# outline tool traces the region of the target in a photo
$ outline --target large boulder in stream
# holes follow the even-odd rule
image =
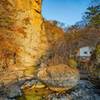
[[[77,69],[75,68],[73,68],[63,64],[59,64],[61,65],[50,66],[46,68],[41,68],[37,75],[39,80],[43,82],[43,83],[47,85],[47,88],[48,86],[51,90],[56,91],[63,91],[71,89],[75,86],[77,85],[79,78],[79,73]]]

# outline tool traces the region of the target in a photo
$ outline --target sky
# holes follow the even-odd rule
[[[73,25],[77,22],[81,20],[83,15],[86,10],[86,9],[89,5],[90,4],[90,0],[43,0],[42,9],[42,14],[45,19],[50,20],[55,20],[65,23],[66,26]]]

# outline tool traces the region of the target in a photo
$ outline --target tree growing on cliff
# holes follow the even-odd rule
[[[86,20],[89,26],[96,27],[100,27],[100,2],[97,1],[100,1],[100,0],[92,0],[90,5],[87,9],[87,12],[86,10],[84,17],[85,15],[85,20]]]

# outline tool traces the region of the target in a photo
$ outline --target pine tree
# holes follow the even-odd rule
[[[98,1],[100,0],[93,0],[90,5],[87,9],[87,11],[85,13],[85,18],[89,26],[98,27],[100,27],[100,3]]]

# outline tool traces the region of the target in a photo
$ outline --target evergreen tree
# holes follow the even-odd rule
[[[100,27],[100,2],[97,1],[100,1],[100,0],[93,0],[90,5],[87,9],[87,11],[85,13],[85,19],[87,22],[89,26],[98,27]]]

